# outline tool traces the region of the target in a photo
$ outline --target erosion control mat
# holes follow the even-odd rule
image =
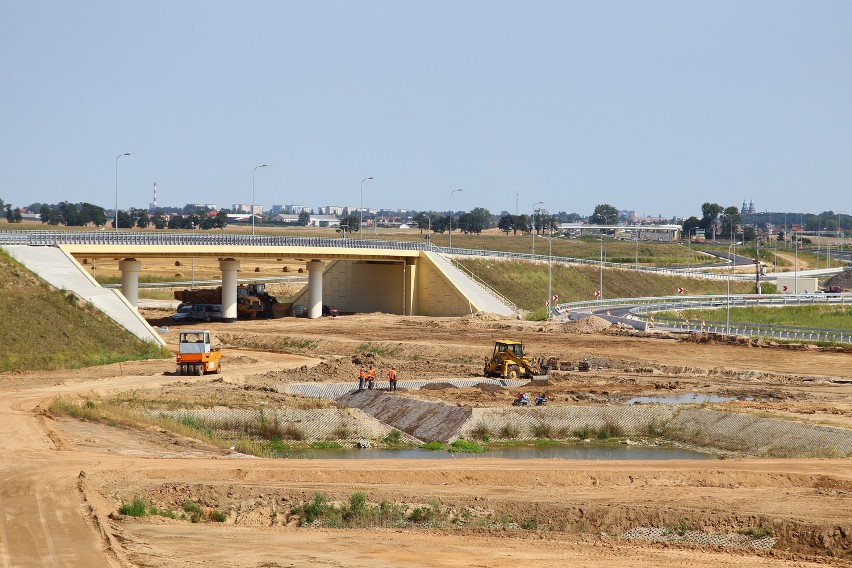
[[[456,437],[460,427],[471,417],[471,408],[454,407],[441,403],[425,402],[374,390],[352,391],[337,399],[338,403],[360,409],[381,421],[425,442],[435,441],[447,442]]]

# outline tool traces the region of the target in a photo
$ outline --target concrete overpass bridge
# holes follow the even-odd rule
[[[121,292],[131,306],[137,306],[139,274],[146,260],[177,258],[212,258],[217,260],[222,277],[222,312],[224,321],[234,321],[237,316],[237,278],[242,261],[249,259],[272,258],[304,262],[308,276],[308,285],[295,299],[296,303],[306,305],[309,318],[321,317],[323,304],[336,305],[341,311],[359,313],[376,311],[404,315],[457,316],[483,311],[512,316],[514,310],[507,303],[469,278],[427,244],[331,238],[156,233],[144,232],[52,232],[8,231],[0,233],[0,244],[16,250],[14,256],[26,264],[26,247],[50,246],[60,250],[63,256],[88,276],[81,260],[107,259],[117,260],[121,275]],[[29,267],[44,277],[52,268],[42,262]]]

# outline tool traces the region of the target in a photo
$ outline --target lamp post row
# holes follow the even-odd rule
[[[260,168],[264,168],[270,165],[266,163],[262,163],[254,167],[252,175],[252,198],[250,215],[252,222],[252,236],[256,235],[255,222],[256,171]],[[114,223],[114,230],[118,231],[118,162],[121,157],[126,156],[130,156],[132,152],[126,152],[116,156],[115,161],[115,190]],[[371,175],[362,179],[360,184],[359,229],[359,238],[363,229],[363,186],[365,181],[374,179]],[[452,248],[452,196],[454,193],[464,191],[460,188],[450,192],[450,212],[449,241],[449,247]]]

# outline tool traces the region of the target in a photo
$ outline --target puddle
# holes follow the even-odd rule
[[[319,449],[294,450],[282,453],[278,457],[296,459],[464,459],[487,458],[522,459],[562,459],[585,460],[667,460],[690,459],[713,459],[713,455],[684,449],[672,448],[630,446],[606,447],[563,446],[497,448],[480,453],[468,453],[424,450],[415,448],[393,449]]]
[[[720,403],[741,400],[753,400],[753,397],[745,397],[741,399],[737,397],[706,394],[688,393],[682,394],[674,394],[662,396],[639,396],[628,399],[624,404],[646,404],[650,403],[667,404],[689,404],[712,403]]]

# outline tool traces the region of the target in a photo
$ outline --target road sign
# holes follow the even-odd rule
[[[683,294],[684,292],[684,288],[682,287],[678,287],[678,294]]]
[[[598,298],[601,296],[601,292],[598,290],[596,290],[595,293],[595,297]]]
[[[781,291],[786,292],[788,291],[788,287],[785,285],[782,286],[783,290]]]
[[[553,294],[552,299],[554,303],[558,301],[558,297],[559,298],[557,294]]]
[[[546,300],[545,304],[547,308],[548,307],[550,306],[550,300]]]

